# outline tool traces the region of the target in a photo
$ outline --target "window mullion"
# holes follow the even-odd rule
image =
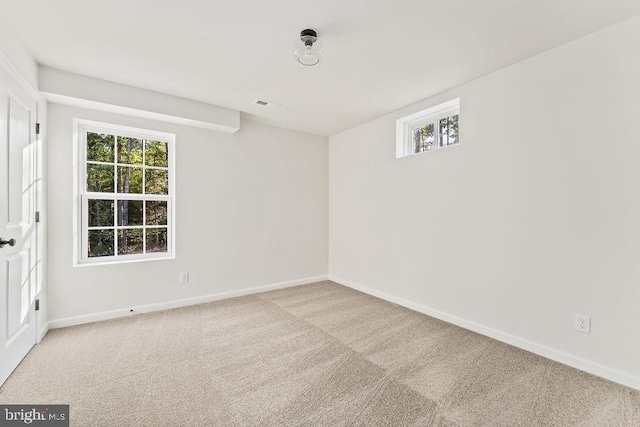
[[[114,133],[114,197],[114,242],[114,257],[119,257],[119,245],[118,226],[120,211],[118,204],[118,202],[120,195],[118,185],[119,150],[119,143],[118,139],[120,135],[118,133]]]
[[[118,233],[118,216],[119,214],[118,199],[119,198],[115,197],[113,202],[114,208],[114,255],[116,258],[119,254]],[[116,153],[116,159],[114,160],[117,160],[117,155]],[[116,196],[118,195],[113,194]],[[116,169],[117,171],[117,166]]]
[[[142,194],[146,194],[146,161],[145,157],[146,153],[146,139],[142,139]]]
[[[81,217],[82,215],[81,222],[83,224],[88,224],[88,198],[83,195],[81,202]],[[88,258],[88,232],[87,228],[83,226],[82,229],[83,254],[84,258]]]
[[[143,220],[142,225],[143,223],[143,253],[146,254],[147,252],[146,231],[147,223],[146,216],[147,204],[147,200],[143,200],[143,213],[142,211]]]

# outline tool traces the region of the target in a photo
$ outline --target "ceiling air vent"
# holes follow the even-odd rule
[[[253,103],[262,106],[264,106],[272,108],[278,108],[282,106],[282,104],[279,104],[265,100],[257,98],[255,99],[254,99]]]

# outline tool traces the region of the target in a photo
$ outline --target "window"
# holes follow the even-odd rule
[[[456,99],[396,120],[396,131],[396,157],[402,157],[423,152],[430,151],[459,144],[459,122],[460,100]]]
[[[76,250],[76,259],[80,264],[131,261],[174,257],[174,228],[173,224],[174,202],[174,135],[108,124],[76,120],[77,131],[76,138],[78,160],[76,172],[77,176],[76,219],[78,240]]]

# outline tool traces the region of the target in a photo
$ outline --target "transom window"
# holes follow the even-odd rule
[[[402,157],[423,152],[430,151],[459,144],[459,118],[460,106],[459,99],[453,100],[399,119],[396,126],[397,135],[396,140],[396,157]]]
[[[173,176],[174,135],[113,125],[77,120],[78,132],[78,187],[79,257],[80,264],[174,257],[173,217],[174,201]]]

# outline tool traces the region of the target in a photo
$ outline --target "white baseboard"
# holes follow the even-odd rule
[[[111,319],[125,317],[145,313],[187,306],[247,295],[313,283],[327,280],[328,276],[324,275],[254,287],[233,291],[224,292],[183,299],[143,305],[77,316],[51,320],[47,324],[48,328],[53,329]]]
[[[444,321],[478,333],[566,365],[632,388],[640,391],[640,378],[635,376],[580,357],[563,351],[559,350],[510,334],[425,306],[408,300],[333,276],[329,275],[329,280],[379,298]]]

